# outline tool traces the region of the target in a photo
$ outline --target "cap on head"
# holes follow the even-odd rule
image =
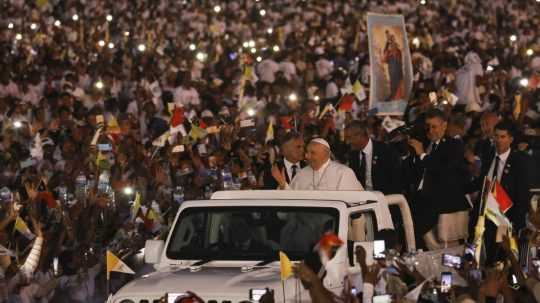
[[[322,145],[328,149],[328,151],[331,151],[330,145],[329,144],[325,139],[321,138],[315,138],[310,141],[310,143],[317,143],[321,145]]]

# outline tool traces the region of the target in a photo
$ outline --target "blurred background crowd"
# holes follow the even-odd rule
[[[0,200],[0,244],[11,252],[1,255],[0,302],[97,302],[104,299],[103,253],[108,248],[123,257],[137,254],[147,239],[163,237],[183,200],[209,198],[214,191],[225,189],[276,189],[270,168],[284,157],[291,162],[303,161],[303,141],[322,136],[331,144],[334,159],[352,167],[351,154],[366,146],[359,141],[369,139],[384,145],[393,162],[385,172],[392,172],[392,184],[359,179],[366,189],[404,194],[412,205],[420,179],[414,177],[414,156],[418,153],[410,137],[429,145],[425,124],[438,108],[448,122],[445,135],[462,143],[459,178],[473,181],[489,168],[497,128],[510,134],[512,150],[520,153],[522,169],[514,181],[529,189],[540,185],[540,35],[540,3],[533,1],[428,1],[353,1],[247,1],[9,0],[0,2]],[[369,107],[369,60],[366,27],[366,12],[404,15],[411,49],[414,74],[413,94],[403,116],[383,117]],[[527,207],[514,223],[518,231],[536,226],[540,220],[525,221]],[[507,289],[491,275],[480,283],[496,293]],[[472,189],[468,198],[472,206],[476,199]],[[290,144],[300,137],[302,144]]]

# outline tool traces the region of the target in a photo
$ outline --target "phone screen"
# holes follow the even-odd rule
[[[59,272],[58,267],[59,260],[58,257],[54,257],[53,262],[53,271],[54,275],[58,275]]]
[[[167,296],[167,303],[175,303],[176,299],[179,297],[185,296],[187,294],[183,293],[168,293]]]
[[[110,151],[112,150],[112,146],[109,144],[98,144],[97,146],[99,151]]]
[[[441,275],[441,292],[443,293],[448,293],[452,285],[452,273],[450,272],[442,272]]]
[[[389,295],[381,295],[377,296],[374,296],[372,302],[375,303],[390,303],[391,301],[391,296]]]
[[[267,291],[266,289],[250,289],[250,293],[249,291],[250,296],[250,300],[255,301],[260,301],[260,300],[264,294],[265,295]]]
[[[377,240],[373,242],[373,257],[376,259],[384,259],[385,257],[384,250],[385,252],[385,241],[383,240]]]
[[[461,257],[453,255],[447,254],[443,254],[442,257],[442,261],[443,265],[449,267],[458,269],[461,268],[462,264],[462,262]]]

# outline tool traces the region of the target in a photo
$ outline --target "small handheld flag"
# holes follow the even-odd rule
[[[292,269],[292,264],[287,255],[281,251],[279,252],[280,264],[281,280],[284,281],[291,276],[293,272]]]
[[[119,272],[129,274],[135,274],[135,272],[129,267],[120,259],[110,251],[107,251],[106,260],[106,266],[107,280],[111,279],[110,278],[110,272]]]

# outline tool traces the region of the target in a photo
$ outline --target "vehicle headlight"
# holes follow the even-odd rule
[[[135,302],[129,299],[125,299],[125,300],[120,301],[120,303],[135,303]]]

